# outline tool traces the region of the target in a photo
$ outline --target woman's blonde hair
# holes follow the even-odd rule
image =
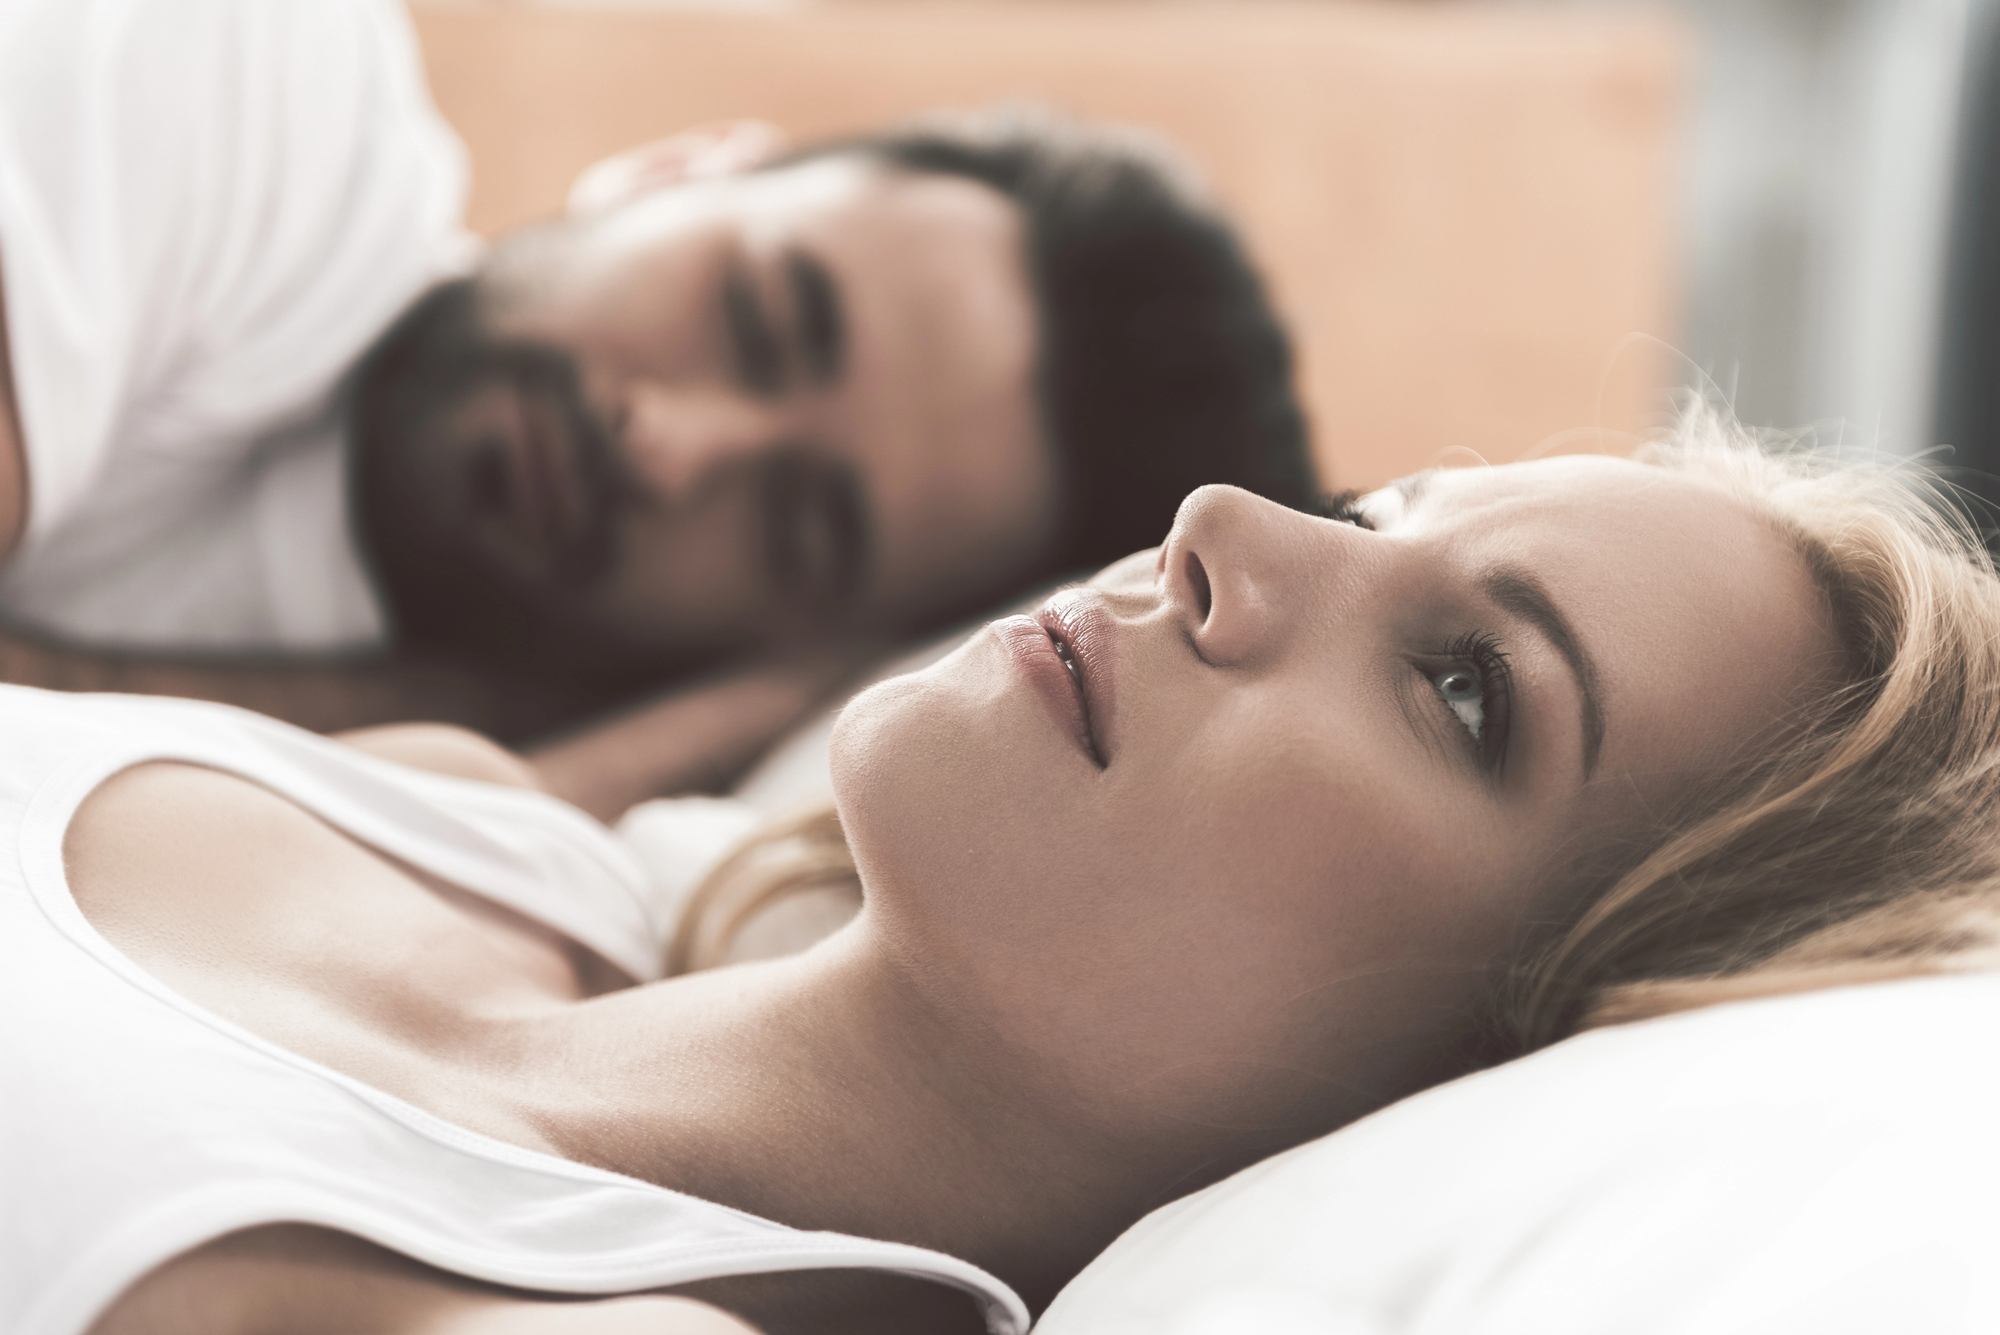
[[[827,802],[756,829],[696,886],[682,910],[666,954],[665,971],[670,977],[727,963],[732,948],[750,920],[779,902],[801,894],[828,891],[847,894],[858,906],[862,888],[834,808]]]
[[[1850,983],[2000,966],[2000,584],[1980,536],[1938,485],[1914,466],[1844,463],[1794,441],[1760,440],[1705,403],[1696,402],[1668,439],[1642,453],[1644,460],[1715,483],[1760,513],[1788,539],[1810,568],[1847,656],[1847,684],[1830,698],[1800,701],[1794,735],[1705,796],[1706,808],[1664,823],[1656,846],[1590,901],[1577,920],[1516,972],[1503,1000],[1502,1021],[1514,1050],[1534,1048],[1582,1027],[1622,1022],[1725,1001]]]
[[[1624,871],[1586,899],[1580,914],[1513,970],[1499,996],[1497,1056],[1533,1049],[1574,1031],[1726,1001],[1880,979],[2000,967],[2000,581],[1978,533],[1916,467],[1843,463],[1794,441],[1760,440],[1705,403],[1694,402],[1671,434],[1640,457],[1715,484],[1761,513],[1806,560],[1846,654],[1846,685],[1828,698],[1802,699],[1786,743],[1701,793],[1699,806],[1666,815]],[[860,892],[836,816],[826,807],[755,835],[699,886],[669,957],[674,972],[720,963],[740,925],[772,902],[799,891],[841,886]]]

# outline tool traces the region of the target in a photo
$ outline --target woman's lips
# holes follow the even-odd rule
[[[1086,754],[1100,769],[1107,768],[1111,755],[1108,741],[1113,714],[1112,640],[1115,622],[1098,591],[1086,587],[1063,590],[1052,597],[1032,616],[1012,616],[994,623],[993,628]]]
[[[990,628],[1087,757],[1101,770],[1106,762],[1091,729],[1089,698],[1080,658],[1066,636],[1034,617],[1015,615],[993,622]]]

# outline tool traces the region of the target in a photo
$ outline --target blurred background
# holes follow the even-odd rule
[[[2000,267],[1983,238],[2000,235],[2000,209],[1987,203],[1981,71],[1995,0],[825,0],[412,0],[436,97],[474,156],[473,226],[488,232],[558,210],[574,173],[601,154],[702,121],[753,115],[808,139],[925,109],[1022,98],[1156,128],[1187,148],[1244,226],[1294,328],[1321,461],[1337,486],[1368,485],[1468,450],[1496,462],[1559,449],[1611,447],[1664,417],[1672,387],[1712,383],[1749,423],[1839,430],[1845,443],[1906,453],[1946,440],[1965,445],[1952,462],[1981,469],[2000,405],[1981,370],[2000,341],[1978,276]]]

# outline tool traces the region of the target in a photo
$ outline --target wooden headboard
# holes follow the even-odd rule
[[[1497,463],[1549,445],[1552,434],[1584,428],[1634,429],[1659,417],[1676,317],[1676,169],[1688,65],[1686,36],[1668,16],[1644,10],[1289,0],[1177,3],[1018,0],[1009,4],[854,1],[759,13],[419,4],[415,12],[437,101],[468,142],[476,171],[470,221],[488,233],[557,210],[576,171],[605,153],[703,121],[740,116],[768,118],[802,138],[865,127],[927,108],[1026,99],[1152,127],[1184,145],[1242,224],[1299,339],[1303,384],[1323,464],[1338,486],[1374,484],[1465,448]]]

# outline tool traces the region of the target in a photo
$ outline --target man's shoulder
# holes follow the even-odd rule
[[[327,417],[344,372],[413,297],[465,263],[463,151],[430,104],[407,15],[391,0],[24,0],[0,7],[0,121],[48,126],[45,136],[0,135],[0,255],[8,261],[6,305],[28,510],[24,543],[7,579],[8,598],[68,604],[64,592],[102,565],[112,545],[169,583],[172,551],[221,551],[230,535],[268,531],[259,460],[273,440]],[[182,533],[137,555],[127,540],[176,516],[206,515],[213,539]],[[248,548],[246,578],[262,588],[275,579]],[[341,514],[337,467],[321,509]],[[339,558],[344,584],[364,583],[350,554]],[[198,611],[205,623],[236,622],[213,604]],[[184,626],[190,644],[214,638]]]
[[[26,464],[13,385],[12,366],[4,314],[6,301],[4,265],[0,265],[0,562],[10,554],[20,537],[26,519]]]
[[[32,143],[0,135],[0,238],[11,282],[6,296],[19,418],[31,482],[31,538],[71,510],[127,438],[146,440],[152,453],[204,461],[317,412],[350,363],[421,289],[464,266],[470,250],[460,220],[466,174],[461,147],[430,105],[407,16],[387,0],[40,0],[28,0],[0,28],[28,42],[0,54],[0,119],[48,126]],[[6,80],[42,61],[44,77]]]

